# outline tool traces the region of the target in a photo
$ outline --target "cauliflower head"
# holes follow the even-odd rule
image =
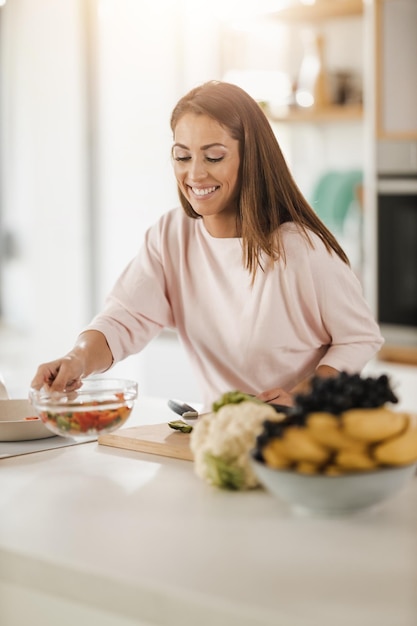
[[[194,457],[194,466],[196,474],[208,483],[222,488],[238,490],[256,488],[259,483],[251,467],[250,460],[250,452],[255,446],[257,436],[261,431],[264,420],[278,420],[283,419],[283,415],[278,414],[272,406],[258,401],[245,400],[237,403],[223,405],[216,411],[201,416],[191,432],[190,444]]]

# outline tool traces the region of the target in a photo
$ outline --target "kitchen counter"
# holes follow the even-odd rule
[[[417,478],[395,498],[376,509],[340,519],[319,519],[292,516],[287,507],[264,491],[228,492],[212,488],[194,475],[193,463],[88,443],[0,460],[0,623],[4,626],[85,626],[162,626],[394,626],[417,626]],[[140,398],[127,425],[168,421],[173,416],[162,399]]]

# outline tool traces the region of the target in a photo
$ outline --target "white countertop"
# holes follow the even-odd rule
[[[417,478],[395,498],[374,510],[341,519],[294,518],[285,506],[264,491],[227,492],[208,486],[194,475],[193,463],[102,446],[95,442],[0,460],[0,623],[4,626],[65,626],[73,623],[106,626],[154,625],[191,626],[417,626]],[[127,426],[143,423],[156,423],[173,419],[165,400],[141,397]]]

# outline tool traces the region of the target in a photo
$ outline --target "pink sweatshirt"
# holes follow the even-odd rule
[[[214,238],[207,231],[202,220],[187,217],[180,207],[164,215],[148,230],[143,247],[121,275],[108,297],[104,310],[94,318],[89,328],[101,331],[106,337],[115,362],[142,350],[164,327],[175,328],[190,358],[201,386],[203,404],[207,407],[223,393],[235,389],[254,394],[275,387],[290,389],[322,364],[350,372],[360,371],[379,349],[383,342],[379,329],[363,296],[360,284],[352,270],[335,255],[328,252],[319,238],[311,233],[313,249],[292,222],[281,226],[286,259],[257,271],[254,286],[248,271],[243,267],[241,240],[237,238]]]

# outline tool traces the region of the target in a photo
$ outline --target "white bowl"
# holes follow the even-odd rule
[[[334,516],[350,514],[373,506],[396,495],[416,474],[417,463],[398,467],[381,468],[377,470],[337,476],[317,475],[307,475],[287,470],[281,470],[268,467],[265,463],[258,460],[252,456],[251,461],[253,469],[261,484],[272,494],[290,506],[295,513],[322,516]]]
[[[52,437],[55,433],[51,432],[43,423],[41,419],[36,414],[28,400],[22,399],[0,399],[0,442],[6,442],[30,440],[40,439]]]

